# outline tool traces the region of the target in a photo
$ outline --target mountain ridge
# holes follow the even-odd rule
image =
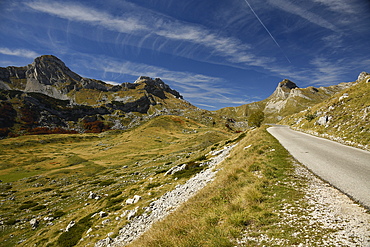
[[[99,80],[82,77],[68,68],[63,61],[52,55],[45,55],[36,58],[33,63],[22,67],[11,66],[4,68],[0,68],[0,93],[1,97],[0,112],[1,120],[0,127],[1,137],[10,134],[24,134],[37,132],[38,133],[53,133],[54,129],[70,132],[102,131],[109,129],[126,129],[137,125],[146,120],[159,115],[174,114],[181,114],[185,111],[193,111],[198,108],[185,101],[180,93],[172,89],[159,78],[153,79],[142,75],[133,83],[125,82],[120,85],[111,85]],[[92,129],[86,127],[95,121],[96,126]]]
[[[356,81],[325,87],[314,87],[300,88],[295,83],[288,79],[279,82],[274,92],[266,99],[248,104],[235,107],[228,107],[213,111],[202,110],[185,100],[182,95],[158,78],[153,79],[146,76],[140,76],[134,83],[124,82],[119,85],[112,85],[99,80],[82,77],[68,68],[63,61],[52,55],[43,55],[35,59],[33,63],[22,67],[9,66],[5,68],[0,67],[0,125],[0,136],[4,137],[21,134],[38,133],[71,132],[75,133],[90,132],[99,132],[111,129],[128,129],[138,125],[154,117],[162,115],[176,115],[188,117],[200,123],[234,132],[243,131],[253,126],[249,118],[261,111],[265,123],[276,123],[285,117],[303,110],[327,99],[338,92],[355,85]],[[357,81],[365,79],[368,73],[364,72],[359,75]]]

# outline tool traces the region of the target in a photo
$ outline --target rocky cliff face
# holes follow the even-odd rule
[[[68,99],[73,100],[75,95],[81,90],[85,89],[86,90],[90,89],[105,92],[110,92],[125,91],[129,89],[134,89],[142,84],[145,84],[145,89],[148,94],[152,94],[164,100],[166,97],[164,92],[168,92],[177,98],[182,99],[182,97],[177,91],[172,89],[159,78],[154,79],[154,80],[148,77],[142,76],[134,83],[125,83],[121,85],[114,86],[101,81],[82,77],[70,70],[61,60],[54,56],[50,55],[45,55],[35,59],[33,63],[24,67],[14,67],[0,68],[0,89],[11,90],[17,90],[27,92],[36,92],[44,94],[57,99],[66,100]]]
[[[154,79],[143,76],[139,77],[134,83],[124,83],[114,86],[101,81],[82,77],[72,71],[56,56],[46,55],[35,59],[33,63],[23,67],[14,67],[0,68],[0,121],[0,136],[5,136],[12,133],[28,133],[33,131],[46,132],[56,128],[63,128],[64,130],[81,132],[88,131],[97,132],[112,128],[126,129],[151,117],[164,114],[179,114],[186,109],[196,109],[191,104],[183,100],[182,96],[177,91],[172,89],[159,78]]]

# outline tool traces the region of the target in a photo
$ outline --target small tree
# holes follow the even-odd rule
[[[255,110],[250,114],[248,118],[248,122],[249,126],[254,127],[260,127],[264,119],[264,112],[261,110]]]

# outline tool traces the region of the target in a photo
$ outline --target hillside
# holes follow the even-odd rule
[[[328,135],[365,146],[369,143],[369,74],[363,72],[356,82],[318,88],[300,88],[288,79],[280,82],[272,95],[263,101],[213,112],[197,108],[184,100],[180,93],[172,89],[159,78],[140,77],[135,82],[114,86],[97,80],[84,78],[71,71],[55,56],[41,56],[28,66],[0,68],[0,136],[13,138],[0,138],[0,241],[3,246],[107,246],[131,242],[153,223],[153,228],[130,246],[258,246],[279,245],[294,246],[313,242],[321,244],[337,245],[367,241],[361,231],[367,227],[368,217],[351,223],[351,230],[344,234],[342,226],[359,217],[341,216],[327,214],[327,206],[318,202],[317,184],[311,185],[311,199],[307,199],[307,189],[310,185],[307,175],[297,174],[298,166],[286,150],[266,131],[266,127],[252,128],[251,115],[264,111],[265,122],[276,122],[285,116],[282,122],[304,130]],[[324,212],[316,218],[318,208]],[[347,202],[346,210],[354,205]],[[343,205],[341,201],[332,205]]]
[[[258,111],[262,111],[265,117],[264,122],[267,123],[275,123],[279,121],[284,117],[298,112],[319,103],[328,98],[332,95],[351,86],[354,83],[341,83],[337,85],[316,88],[314,87],[300,88],[293,82],[287,79],[286,79],[279,83],[275,90],[268,98],[261,101],[243,105],[238,107],[229,107],[218,110],[217,113],[235,119],[238,121],[248,121],[248,117],[253,113]]]
[[[280,123],[289,125],[293,128],[340,142],[369,150],[370,137],[369,133],[370,129],[370,74],[362,72],[356,82],[352,83],[352,86],[331,96],[331,97],[318,104],[308,108],[296,114],[284,118]]]
[[[128,210],[133,210],[136,206],[147,207],[153,199],[162,195],[195,174],[207,168],[207,163],[200,164],[209,158],[205,156],[210,150],[222,149],[226,142],[231,136],[227,132],[205,126],[183,117],[173,116],[160,116],[128,131],[111,131],[98,134],[60,135],[28,135],[0,140],[0,192],[1,200],[0,220],[1,224],[0,241],[3,246],[13,246],[17,243],[23,246],[44,246],[48,243],[52,246],[72,246],[67,244],[63,245],[64,238],[76,237],[78,242],[82,235],[71,229],[69,237],[59,229],[66,229],[71,222],[78,222],[84,233],[90,228],[95,229],[86,242],[94,243],[110,232],[117,232],[120,226],[130,221],[123,214]],[[183,164],[188,164],[185,170],[166,175],[166,171]],[[141,195],[140,202],[133,205],[124,203],[135,195]],[[92,214],[101,212],[106,213],[91,219]],[[108,221],[102,224],[103,219]]]

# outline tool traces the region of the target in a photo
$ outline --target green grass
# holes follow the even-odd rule
[[[292,203],[303,195],[289,187],[277,185],[277,181],[289,180],[293,170],[292,159],[286,150],[272,137],[263,129],[251,132],[239,139],[240,143],[233,151],[230,156],[222,165],[223,169],[219,173],[215,181],[187,202],[177,211],[164,220],[154,225],[150,231],[129,246],[235,246],[233,239],[240,237],[242,232],[247,229],[253,229],[252,233],[256,232],[265,231],[272,235],[276,235],[273,225],[280,220],[274,209],[280,208],[282,199]],[[244,146],[253,145],[248,149],[244,150]],[[260,172],[260,177],[255,175],[256,170]]]
[[[14,223],[18,227],[8,224],[0,234],[0,241],[6,246],[14,246],[25,238],[24,246],[58,246],[58,242],[71,245],[82,237],[85,239],[79,245],[83,246],[97,241],[110,232],[118,233],[119,229],[125,221],[102,228],[99,216],[85,222],[80,222],[73,234],[63,234],[59,229],[63,229],[73,220],[78,221],[91,214],[103,210],[112,214],[108,217],[115,223],[115,213],[119,215],[138,206],[143,207],[148,206],[152,199],[163,194],[185,180],[197,170],[190,169],[192,173],[175,180],[173,176],[164,176],[165,172],[172,167],[191,161],[198,162],[205,160],[205,155],[214,145],[236,137],[219,129],[211,128],[183,117],[163,116],[151,120],[129,131],[115,131],[96,134],[23,136],[0,140],[2,165],[0,171],[0,194],[4,204],[0,209],[0,221]],[[29,221],[20,220],[45,217],[55,217],[50,227],[42,219],[38,228],[31,231]],[[123,202],[134,195],[139,195],[143,198],[135,205],[127,205]],[[94,230],[93,237],[85,238],[86,227],[91,225]],[[99,199],[88,199],[90,191],[96,193]],[[197,130],[197,134],[188,134],[184,129]]]

